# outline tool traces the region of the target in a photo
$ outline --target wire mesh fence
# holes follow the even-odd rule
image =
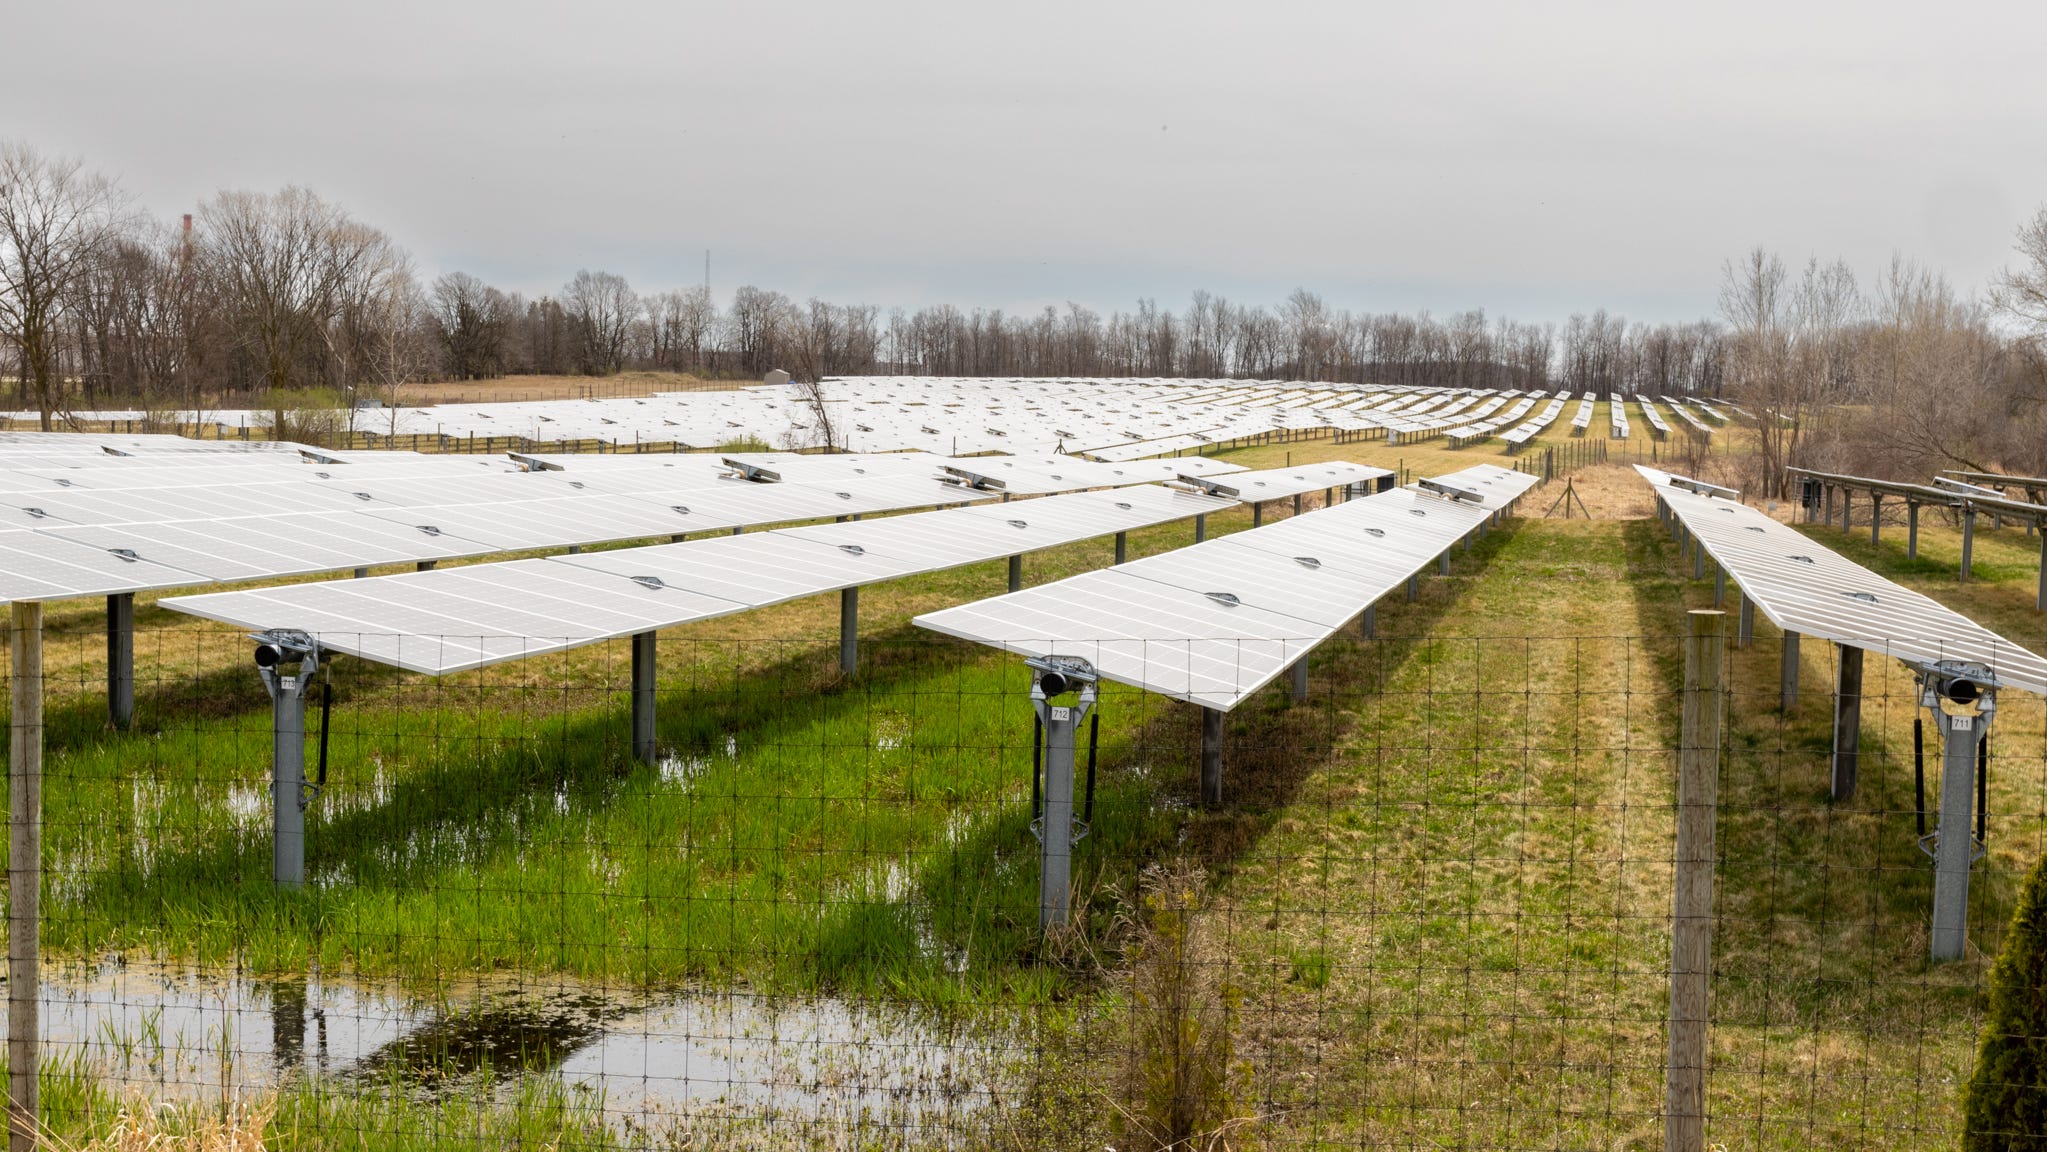
[[[1684,641],[1664,619],[1606,635],[1461,635],[1425,615],[1322,646],[1298,696],[1286,676],[1224,717],[1221,803],[1203,798],[1201,709],[1104,684],[1096,738],[1078,749],[1070,922],[1041,931],[1038,757],[1028,671],[1019,659],[901,629],[864,639],[859,673],[841,674],[828,606],[794,607],[774,638],[686,629],[660,637],[653,755],[634,747],[629,639],[432,680],[341,656],[326,662],[301,743],[307,781],[281,797],[304,814],[304,885],[276,884],[273,708],[241,635],[144,609],[136,635],[136,715],[125,732],[108,722],[104,631],[92,613],[52,614],[44,627],[39,1083],[45,1131],[75,1147],[129,1127],[260,1126],[271,1147],[1646,1147],[1663,1143]],[[1726,1147],[1953,1147],[1982,1037],[1989,969],[2047,833],[2047,709],[2017,693],[1997,700],[1987,753],[1962,961],[1929,959],[1933,869],[1919,837],[1940,827],[1942,751],[1910,669],[1871,653],[1859,683],[1853,791],[1839,794],[1837,650],[1807,638],[1788,705],[1781,635],[1728,648],[1718,793],[1704,1135]]]

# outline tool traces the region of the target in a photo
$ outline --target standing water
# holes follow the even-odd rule
[[[715,1116],[724,1121],[771,1120],[954,1129],[1004,1083],[1020,1046],[995,1030],[896,1005],[829,997],[768,996],[735,989],[616,989],[557,979],[518,978],[447,985],[428,998],[398,988],[324,978],[258,978],[130,962],[48,968],[42,985],[45,1058],[79,1056],[115,1090],[136,1089],[157,1100],[217,1099],[230,1090],[275,1088],[297,1077],[402,1091],[424,1101],[485,1085],[504,1094],[539,1076],[597,1094],[609,1122],[646,1129],[679,1118]]]

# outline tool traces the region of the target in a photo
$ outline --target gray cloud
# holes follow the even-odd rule
[[[1646,319],[1683,319],[1711,311],[1720,261],[1754,243],[1873,268],[1897,251],[1940,265],[1964,288],[1979,286],[2006,260],[2012,228],[2047,195],[2047,90],[2034,69],[2047,11],[2037,5],[1640,5],[1038,4],[363,4],[311,9],[202,0],[178,6],[44,5],[8,16],[19,42],[45,45],[0,69],[0,130],[117,172],[151,209],[173,215],[222,186],[308,185],[395,234],[430,272],[459,267],[528,292],[552,291],[579,267],[610,267],[648,288],[699,280],[706,247],[721,291],[743,281],[852,301],[1027,308],[1070,299],[1106,309],[1148,294],[1178,304],[1193,287],[1269,301],[1302,284],[1349,308],[1487,308],[1539,320],[1604,305]]]

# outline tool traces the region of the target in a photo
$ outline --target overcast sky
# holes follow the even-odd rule
[[[0,132],[115,172],[150,210],[173,217],[219,189],[307,185],[395,235],[428,274],[459,268],[533,295],[556,290],[579,266],[622,272],[644,291],[700,282],[706,248],[720,299],[741,282],[849,302],[1030,309],[1068,299],[1106,310],[1148,295],[1177,309],[1195,287],[1268,303],[1303,285],[1346,309],[1487,309],[1543,321],[1602,306],[1643,320],[1687,319],[1712,312],[1722,259],[1760,243],[1791,259],[1843,256],[1865,275],[1897,251],[1944,268],[1961,288],[1980,288],[2007,259],[2015,226],[2047,200],[2047,4],[1448,4],[1117,2],[523,3],[107,3],[14,1],[4,15]]]

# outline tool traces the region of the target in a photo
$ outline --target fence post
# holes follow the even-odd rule
[[[10,1152],[31,1152],[38,1147],[39,909],[41,870],[41,788],[43,741],[42,604],[17,600],[12,606],[11,663],[10,806],[8,952],[8,1055],[10,1074],[8,1121]]]
[[[1723,708],[1724,614],[1717,611],[1691,611],[1688,616],[1677,800],[1665,1118],[1665,1152],[1703,1152],[1715,851],[1715,822]]]

